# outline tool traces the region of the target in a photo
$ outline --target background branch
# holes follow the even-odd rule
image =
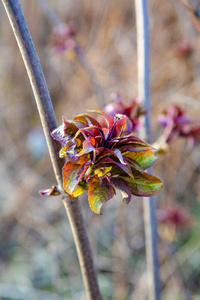
[[[142,135],[146,135],[146,139],[149,143],[151,142],[150,133],[150,122],[149,118],[150,112],[149,80],[149,44],[148,21],[148,17],[147,0],[135,0],[136,19],[137,31],[137,48],[138,76],[138,95],[144,103],[145,107],[148,112],[145,116],[145,131]],[[147,197],[143,198],[144,220],[145,231],[146,247],[147,275],[149,286],[149,300],[160,300],[160,287],[159,268],[157,246],[157,229],[155,209],[155,201],[154,197],[145,198]]]

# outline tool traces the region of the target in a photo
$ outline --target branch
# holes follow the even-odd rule
[[[27,71],[41,120],[43,129],[45,134],[53,168],[59,188],[63,190],[62,184],[62,168],[63,164],[62,160],[57,156],[61,145],[50,137],[50,132],[57,127],[56,121],[49,93],[47,86],[36,51],[25,20],[18,0],[1,0],[4,6],[13,30],[16,39]],[[93,261],[92,253],[86,231],[78,199],[77,198],[69,199],[65,192],[63,191],[63,202],[67,212],[73,233],[78,255],[87,297],[90,300],[101,300],[102,298],[99,290],[96,273]]]
[[[149,44],[148,23],[147,0],[135,0],[136,19],[137,31],[137,42],[138,64],[138,95],[144,102],[146,108],[149,113],[145,115],[145,132],[146,138],[149,143],[151,142],[150,135],[150,122],[149,118],[150,110],[149,83]],[[157,229],[155,209],[155,201],[153,197],[148,198],[143,198],[144,219],[146,246],[147,273],[149,281],[149,300],[160,300],[160,287],[159,268],[157,248]]]

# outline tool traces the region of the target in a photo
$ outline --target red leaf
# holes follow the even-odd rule
[[[114,124],[114,121],[112,117],[106,113],[100,110],[90,110],[88,111],[92,112],[96,113],[94,112],[101,114],[105,120],[107,124],[108,128],[109,132],[110,131]]]
[[[79,129],[77,125],[72,121],[70,121],[66,120],[63,116],[63,129],[65,134],[70,137],[74,137],[74,136]]]
[[[81,115],[77,115],[76,118],[75,116],[73,120],[76,121],[80,122],[85,124],[87,128],[89,125],[88,120],[87,120],[85,116],[84,118],[84,114],[79,114]]]
[[[116,158],[123,164],[126,165],[126,162],[125,162],[121,153],[120,150],[116,149],[111,150],[107,148],[101,147],[95,149],[98,151],[97,163],[100,159],[101,161],[103,157],[111,156],[115,156],[113,157]]]
[[[97,120],[89,115],[90,114],[81,114],[77,116],[73,119],[76,120],[78,120],[88,124],[89,126],[88,121],[88,119],[91,123],[91,124],[99,128],[100,130],[101,128],[101,126]]]
[[[84,154],[89,153],[95,150],[95,147],[96,141],[94,137],[88,137],[83,143],[83,147],[81,151],[76,155],[78,156],[82,156]]]
[[[115,116],[117,117],[119,116],[119,119],[116,123],[116,136],[127,135],[131,133],[133,127],[132,123],[128,117],[123,115],[117,115]]]

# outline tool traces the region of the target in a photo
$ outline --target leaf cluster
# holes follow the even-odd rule
[[[145,172],[156,160],[152,147],[148,144],[132,134],[132,123],[128,117],[124,115],[118,114],[113,118],[106,113],[99,110],[90,111],[95,112],[103,116],[106,125],[103,128],[98,121],[89,114],[82,114],[75,117],[72,122],[63,118],[63,124],[52,132],[52,137],[65,145],[60,151],[60,157],[66,157],[67,160],[63,168],[63,186],[67,193],[72,197],[80,195],[84,190],[88,190],[88,198],[91,209],[96,213],[100,214],[102,205],[114,196],[117,188],[122,194],[122,201],[127,204],[131,201],[131,195],[142,196],[151,196],[157,194],[162,188],[162,180]]]

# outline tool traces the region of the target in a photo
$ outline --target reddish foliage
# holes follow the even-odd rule
[[[182,108],[177,105],[171,105],[169,108],[164,110],[161,115],[160,115],[158,120],[161,125],[165,127],[165,130],[163,134],[166,139],[166,142],[170,142],[174,139],[178,137],[184,137],[188,139],[193,142],[200,142],[200,125],[195,121],[190,118],[187,117],[185,112]]]
[[[133,131],[137,131],[139,130],[141,125],[142,125],[139,119],[140,117],[141,116],[145,114],[146,112],[140,103],[140,101],[138,98],[134,98],[129,105],[125,105],[121,98],[120,94],[117,92],[118,93],[113,93],[111,96],[112,102],[107,105],[106,106],[104,110],[105,110],[106,114],[107,112],[110,116],[114,117],[114,115],[118,114],[122,114],[127,116],[131,121],[133,125]]]
[[[105,127],[101,126],[96,119],[87,114],[78,115],[71,122],[63,118],[63,124],[52,132],[52,137],[62,143],[64,143],[64,147],[60,151],[60,157],[66,157],[67,161],[63,168],[63,186],[67,193],[72,197],[79,196],[84,190],[88,190],[89,202],[91,209],[95,212],[100,214],[101,206],[115,195],[116,189],[120,190],[122,194],[124,203],[128,204],[131,199],[131,195],[142,196],[149,196],[157,194],[162,188],[162,180],[145,172],[145,170],[153,164],[156,159],[154,155],[152,147],[132,134],[132,123],[126,115],[118,114],[113,118],[106,113],[101,111],[92,111],[99,113],[105,120]]]

